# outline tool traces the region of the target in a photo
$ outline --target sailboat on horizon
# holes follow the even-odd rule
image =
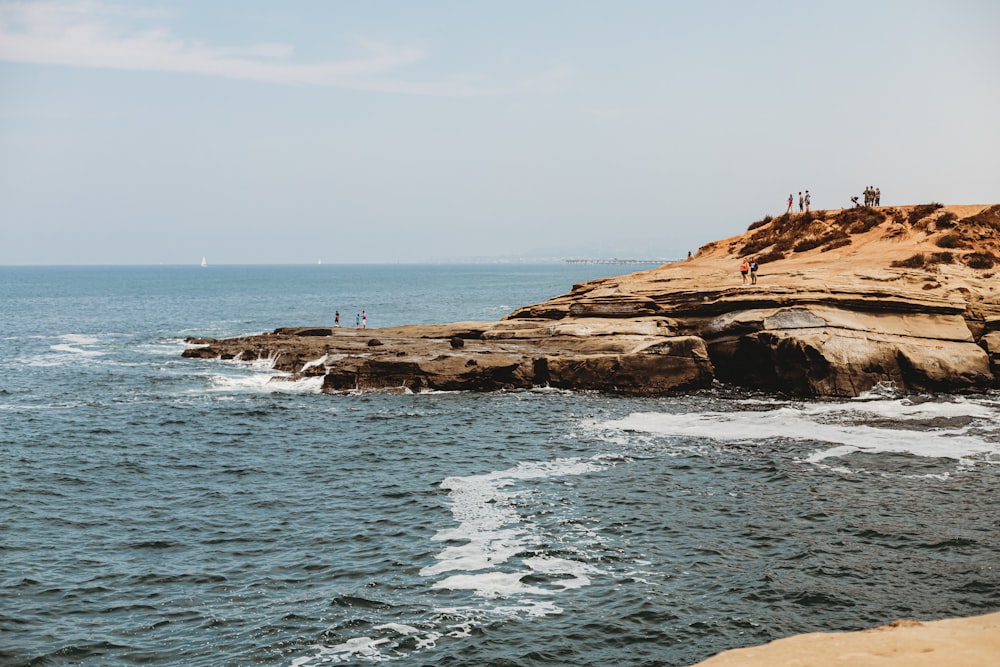
[[[203,256],[203,257],[200,264],[201,267],[207,267],[207,261],[205,256]]]

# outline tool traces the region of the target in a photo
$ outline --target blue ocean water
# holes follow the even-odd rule
[[[573,283],[615,271],[606,265],[119,267],[0,267],[0,665],[328,665],[391,661],[401,665],[688,665],[723,650],[807,631],[857,629],[904,617],[930,619],[1000,610],[1000,396],[896,396],[889,390],[851,401],[786,401],[720,387],[685,397],[631,398],[541,389],[527,392],[323,395],[315,381],[286,382],[265,364],[181,359],[184,336],[230,336],[298,325],[330,325],[335,308],[347,322],[365,308],[370,326],[499,318],[514,308],[568,291]]]

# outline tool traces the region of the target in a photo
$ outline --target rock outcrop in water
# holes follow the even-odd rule
[[[585,282],[546,302],[521,308],[498,322],[471,322],[362,330],[321,327],[280,329],[272,333],[224,340],[190,339],[186,357],[253,359],[272,358],[275,367],[296,377],[323,375],[323,390],[331,393],[360,390],[498,390],[545,386],[636,394],[660,394],[705,388],[715,381],[800,396],[855,396],[881,384],[906,392],[977,392],[996,385],[1000,369],[1000,206],[931,206],[845,209],[767,218],[751,225],[746,233],[706,245],[692,259],[633,274]],[[739,262],[748,256],[761,258],[757,285],[741,285]]]

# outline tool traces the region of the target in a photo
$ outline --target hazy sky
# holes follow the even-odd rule
[[[209,263],[401,262],[498,257],[679,257],[711,240],[738,233],[765,214],[782,213],[788,193],[810,189],[815,208],[840,208],[870,183],[881,187],[883,203],[1000,203],[1000,3],[995,0],[775,2],[593,0],[399,1],[253,0],[0,2],[0,264],[104,264]]]

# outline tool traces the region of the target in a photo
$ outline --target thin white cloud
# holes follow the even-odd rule
[[[626,109],[618,107],[607,107],[605,108],[594,108],[590,110],[590,113],[593,118],[600,120],[612,120],[624,118],[627,114]]]
[[[529,77],[524,78],[521,82],[521,87],[527,90],[542,93],[554,93],[563,89],[572,78],[576,69],[568,63],[557,63]]]
[[[163,27],[140,29],[133,25],[138,21],[165,20],[167,14],[147,11],[137,12],[125,7],[82,0],[66,2],[20,2],[0,4],[0,61],[111,69],[188,73],[279,84],[329,86],[381,92],[449,96],[498,94],[498,89],[471,81],[410,82],[401,78],[398,70],[423,60],[426,54],[419,48],[393,46],[377,42],[359,42],[362,54],[355,58],[335,61],[304,63],[294,60],[294,46],[286,44],[267,43],[238,47],[223,47],[182,39]]]

